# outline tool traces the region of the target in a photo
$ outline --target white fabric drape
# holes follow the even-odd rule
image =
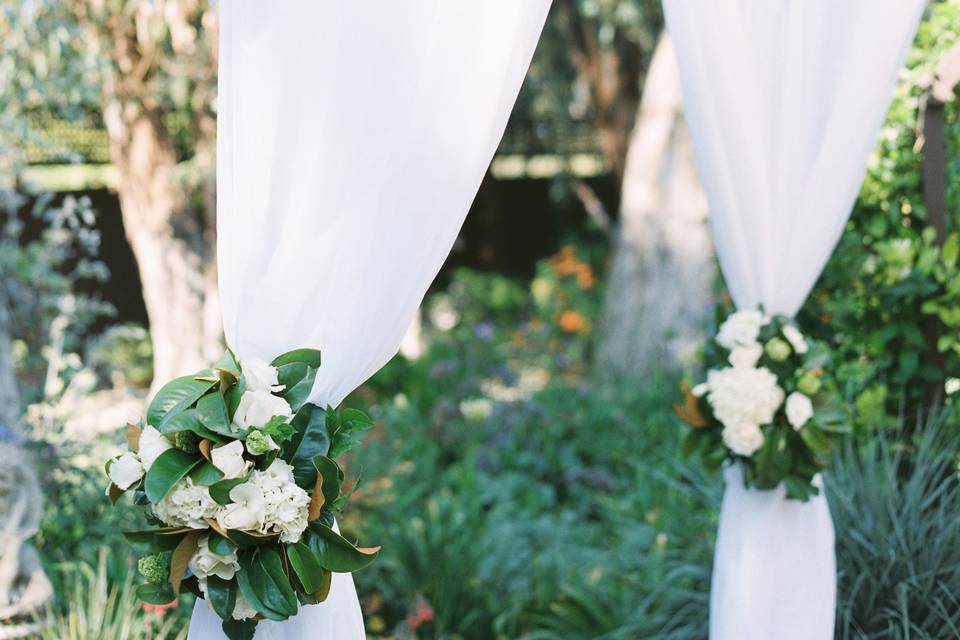
[[[331,0],[221,1],[220,68],[218,107],[218,266],[226,339],[240,357],[270,358],[288,349],[306,346],[321,348],[323,360],[311,401],[335,405],[393,356],[426,290],[449,251],[500,138],[533,53],[549,7],[549,0],[373,0],[338,2]],[[283,623],[260,623],[256,639],[352,640],[364,638],[362,617],[350,575],[335,575],[330,599]],[[219,621],[204,603],[198,603],[191,626],[190,639],[223,638]]]
[[[763,304],[768,312],[793,316],[801,307],[839,238],[854,203],[877,132],[883,120],[898,71],[917,26],[926,0],[719,0],[712,2],[664,0],[665,17],[678,57],[685,106],[702,183],[707,194],[716,247],[726,282],[738,307],[745,308]],[[738,467],[726,470],[727,488],[720,517],[711,602],[711,637],[715,640],[825,640],[833,636],[835,597],[834,529],[823,495],[804,504],[786,502],[781,491],[745,491]]]

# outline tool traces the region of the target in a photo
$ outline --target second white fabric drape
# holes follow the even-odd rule
[[[709,202],[712,228],[723,274],[738,308],[764,306],[768,312],[792,316],[799,310],[837,242],[854,203],[876,135],[885,114],[896,77],[917,26],[926,0],[719,0],[712,2],[664,0],[665,16],[678,58],[685,107],[701,179]],[[740,469],[730,467],[720,520],[712,588],[710,633],[713,640],[826,640],[833,637],[835,598],[834,530],[826,501],[822,495],[804,504],[785,501],[782,491],[763,492],[744,489]]]
[[[426,290],[449,251],[500,139],[534,50],[549,7],[549,0],[443,0],[286,1],[228,0],[219,3],[221,19],[218,113],[218,265],[226,339],[239,356],[269,359],[286,350],[305,346],[321,348],[323,360],[311,401],[335,405],[393,356]],[[329,601],[305,608],[289,622],[259,624],[256,640],[360,640],[366,636],[351,576],[335,574]],[[190,640],[223,639],[218,618],[200,601],[191,624]]]

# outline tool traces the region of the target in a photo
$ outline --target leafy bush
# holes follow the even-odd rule
[[[912,438],[906,436],[902,424],[896,433],[906,440],[906,445],[884,437],[847,445],[831,466],[826,484],[837,533],[838,579],[838,640],[859,640],[896,638],[928,639],[960,636],[960,480],[956,468],[957,452],[960,448],[960,430],[940,416],[928,419],[928,426]]]

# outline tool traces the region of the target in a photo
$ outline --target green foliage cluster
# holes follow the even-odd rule
[[[931,4],[902,74],[850,222],[819,283],[803,311],[803,327],[834,343],[840,381],[854,400],[861,425],[882,422],[905,405],[910,411],[944,393],[945,380],[960,375],[956,338],[960,308],[960,271],[957,267],[956,238],[941,249],[933,240],[922,193],[922,151],[916,148],[924,90],[942,56],[960,40],[956,26],[960,21],[960,1],[947,0]],[[948,228],[960,231],[960,164],[948,163]],[[946,105],[946,142],[948,159],[960,156],[960,117],[956,98]],[[955,407],[956,396],[945,400]]]

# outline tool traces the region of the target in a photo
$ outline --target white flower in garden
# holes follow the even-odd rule
[[[802,355],[808,351],[808,345],[805,337],[797,328],[788,324],[783,326],[782,332],[784,336],[793,348],[795,352]]]
[[[749,309],[736,312],[729,316],[721,326],[716,337],[717,343],[730,351],[738,346],[748,346],[757,342],[760,328],[768,322],[769,318],[759,310]]]
[[[114,458],[109,467],[108,475],[113,484],[122,490],[128,489],[140,480],[143,476],[145,472],[143,465],[136,455],[128,452]]]
[[[247,391],[254,391],[275,392],[283,390],[283,385],[278,385],[278,372],[277,368],[264,361],[254,358],[243,359],[241,364],[241,368]]]
[[[763,353],[763,347],[758,343],[754,343],[749,345],[735,347],[731,350],[728,358],[731,365],[735,367],[744,367],[751,368],[755,367]]]
[[[229,493],[231,503],[222,509],[217,517],[218,524],[224,529],[241,530],[258,530],[262,528],[265,520],[266,512],[266,505],[263,493],[257,483],[250,481],[236,486]]]
[[[226,555],[217,554],[209,549],[209,536],[202,536],[199,540],[197,550],[189,562],[189,568],[198,579],[205,579],[212,574],[224,580],[231,580],[240,567],[235,550]]]
[[[723,443],[732,451],[738,455],[749,457],[754,453],[763,445],[764,437],[761,429],[757,424],[740,423],[725,426],[722,432]]]
[[[694,397],[700,398],[707,394],[709,390],[709,385],[705,382],[697,385],[692,388],[691,393]]]
[[[170,441],[153,426],[146,425],[141,432],[138,445],[138,454],[145,470],[148,471],[152,466],[155,460],[163,453],[173,447]]]
[[[789,423],[793,426],[795,430],[800,430],[814,414],[813,406],[810,397],[798,392],[793,392],[786,398],[785,411]]]
[[[468,421],[475,422],[481,422],[489,418],[492,412],[493,403],[489,399],[483,398],[475,398],[462,401],[459,406],[459,410]]]
[[[747,424],[762,425],[770,423],[784,399],[784,392],[777,384],[777,377],[766,368],[731,367],[720,370],[709,370],[707,383],[709,388],[707,398],[717,419],[726,426]]]
[[[960,390],[960,379],[956,378],[948,378],[945,383],[944,387],[946,395],[952,395]]]
[[[188,476],[179,481],[159,502],[153,505],[154,514],[167,525],[174,526],[183,526],[198,529],[208,528],[206,518],[215,518],[220,510],[220,505],[210,496],[208,487],[197,484]]]
[[[253,463],[243,458],[244,446],[242,441],[236,440],[226,445],[214,447],[211,451],[212,464],[224,474],[224,479],[231,479],[240,477],[246,473]]]
[[[273,416],[281,416],[285,418],[292,418],[293,414],[290,405],[282,398],[273,395],[268,391],[246,391],[242,396],[233,420],[234,426],[244,429],[264,426]]]

